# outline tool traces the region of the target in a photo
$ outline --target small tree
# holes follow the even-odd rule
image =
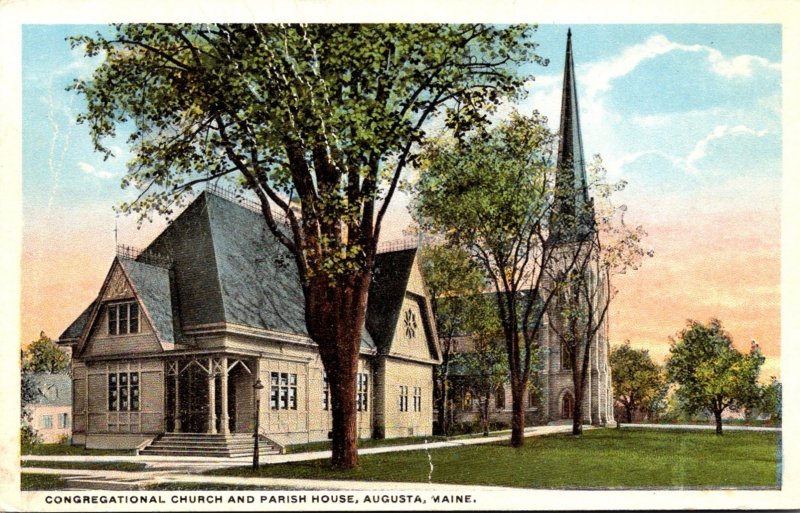
[[[724,330],[720,321],[713,318],[707,325],[690,319],[686,327],[679,333],[678,340],[671,339],[670,355],[666,363],[667,375],[669,380],[680,385],[675,394],[687,413],[692,414],[705,410],[714,415],[717,435],[722,435],[722,415],[725,410],[737,411],[755,403],[759,398],[758,374],[765,359],[757,345],[752,342],[750,353],[742,354],[733,347],[730,335]]]
[[[467,332],[466,319],[475,319],[481,312],[476,311],[474,298],[480,294],[483,288],[483,277],[479,270],[469,258],[467,253],[462,249],[441,244],[424,246],[420,254],[421,269],[430,295],[432,308],[436,322],[437,331],[442,350],[442,363],[435,368],[435,389],[434,400],[436,405],[439,434],[449,435],[451,402],[449,401],[451,385],[450,374],[451,361],[459,341]]]
[[[34,402],[39,396],[39,392],[32,374],[28,372],[22,372],[21,376],[20,391],[21,396],[20,423],[20,441],[23,448],[39,443],[41,439],[36,430],[31,423],[32,419],[28,406]]]
[[[489,295],[480,294],[468,298],[469,304],[463,324],[470,338],[469,344],[454,355],[453,362],[460,370],[463,386],[476,392],[478,403],[481,423],[484,435],[489,436],[489,406],[492,395],[499,387],[508,381],[509,374],[507,353],[503,345],[502,333],[496,307]]]
[[[42,331],[39,338],[29,344],[22,354],[22,373],[49,373],[51,374],[65,372],[69,369],[69,358],[65,352]]]
[[[652,403],[658,400],[665,388],[665,381],[660,367],[651,360],[648,349],[631,349],[630,342],[626,341],[624,345],[615,347],[611,352],[609,357],[614,395],[615,399],[624,407],[628,423],[633,422],[633,416],[637,409],[649,411]]]
[[[782,384],[776,377],[772,376],[770,382],[759,387],[759,396],[757,401],[746,409],[746,417],[749,419],[757,419],[762,418],[774,422],[780,423],[782,419]]]

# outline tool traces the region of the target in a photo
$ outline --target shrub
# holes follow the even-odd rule
[[[42,443],[41,437],[35,429],[31,426],[27,424],[23,424],[20,428],[20,440],[23,453],[27,452],[28,449],[34,446]]]

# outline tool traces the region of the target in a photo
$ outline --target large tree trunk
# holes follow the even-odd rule
[[[318,345],[321,357],[327,376],[331,395],[332,415],[332,467],[343,469],[352,468],[358,465],[357,442],[357,417],[355,397],[361,334],[364,324],[370,273],[363,271],[350,276],[346,283],[333,288],[324,277],[314,277],[309,282],[306,297],[306,321],[311,337]]]
[[[631,403],[631,405],[626,406],[626,410],[627,420],[628,424],[633,423],[633,413],[634,407]]]
[[[721,435],[723,434],[722,429],[722,411],[720,410],[715,410],[714,413],[716,429],[716,433],[717,435]]]
[[[512,426],[511,443],[512,447],[522,447],[524,443],[525,415],[524,404],[524,391],[526,383],[514,383],[512,379],[512,417],[511,422]]]

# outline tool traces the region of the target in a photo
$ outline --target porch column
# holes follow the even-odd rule
[[[208,362],[209,369],[208,384],[208,425],[207,434],[216,434],[217,432],[216,426],[215,401],[215,382],[216,382],[214,370],[214,362],[213,358],[209,357]]]
[[[220,359],[221,371],[221,398],[220,396],[221,409],[220,432],[224,435],[229,435],[228,395],[228,362],[227,357],[223,357]]]
[[[180,405],[179,382],[179,378],[180,364],[176,362],[176,369],[177,371],[174,377],[174,388],[175,392],[174,403],[174,432],[181,432],[182,424],[180,417]]]

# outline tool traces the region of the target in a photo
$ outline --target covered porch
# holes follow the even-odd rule
[[[166,372],[165,395],[165,427],[167,433],[198,433],[228,435],[234,433],[252,433],[255,421],[254,386],[258,372],[258,358],[251,356],[224,353],[209,355],[182,355],[165,361]]]

